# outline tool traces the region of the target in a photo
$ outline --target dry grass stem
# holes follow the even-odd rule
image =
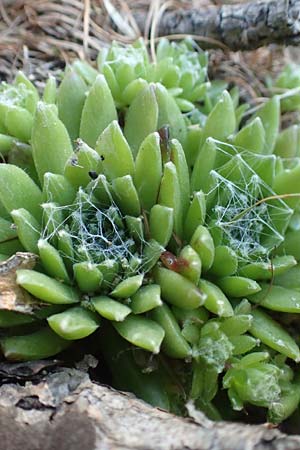
[[[100,48],[110,44],[113,39],[124,44],[132,42],[142,35],[136,20],[141,12],[146,19],[144,36],[149,45],[152,56],[155,60],[155,45],[158,40],[157,31],[160,20],[166,10],[181,8],[205,8],[223,4],[220,0],[77,0],[0,0],[0,79],[12,80],[15,71],[21,68],[38,83],[44,81],[50,71],[57,73],[69,62],[76,58],[94,60]],[[244,97],[254,105],[268,94],[263,81],[268,73],[277,73],[288,58],[288,51],[273,46],[250,52],[230,52],[223,43],[203,36],[198,36],[194,38],[201,44],[207,42],[216,46],[216,50],[210,51],[210,76],[224,79],[239,86]],[[178,40],[184,38],[184,35],[172,35],[171,39]]]

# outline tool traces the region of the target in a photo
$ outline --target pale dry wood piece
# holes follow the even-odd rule
[[[31,269],[36,265],[37,256],[33,254],[29,253],[18,252],[13,256],[6,260],[0,263],[0,310],[14,311],[26,314],[31,314],[40,307],[39,303],[33,300],[31,296],[26,291],[16,284],[16,270],[21,269]]]
[[[8,450],[166,450],[300,450],[300,436],[287,436],[265,426],[255,426],[227,423],[213,423],[198,413],[197,422],[192,419],[184,419],[152,407],[136,399],[132,395],[121,393],[107,387],[92,383],[85,372],[77,369],[63,368],[54,373],[49,374],[38,384],[26,383],[25,387],[14,384],[4,384],[0,389],[0,448]]]
[[[296,45],[300,45],[300,0],[258,0],[250,2],[237,4],[227,4],[217,7],[194,9],[176,9],[164,13],[158,28],[158,36],[188,34],[200,36],[218,41],[232,50],[251,50],[272,43]],[[142,12],[136,19],[142,30],[145,21]],[[211,43],[203,41],[202,47],[212,47]]]

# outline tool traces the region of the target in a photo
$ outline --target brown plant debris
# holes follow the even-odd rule
[[[216,12],[225,3],[237,3],[237,1],[205,0],[100,0],[49,0],[0,0],[0,79],[12,80],[17,69],[21,69],[38,84],[46,79],[50,73],[58,77],[65,64],[76,58],[94,60],[100,48],[114,40],[123,43],[131,42],[140,36],[151,36],[155,39],[170,11],[189,11],[194,8],[204,15],[212,6]],[[211,51],[211,77],[221,77],[252,90],[259,97],[264,94],[262,81],[267,73],[277,73],[289,57],[288,51],[274,45],[251,52],[232,52],[225,49],[223,43],[214,41],[216,46],[224,49]],[[143,31],[137,23],[142,16]],[[204,45],[206,41],[199,36],[199,43]],[[299,58],[299,50],[294,51]],[[239,4],[244,2],[239,0]]]

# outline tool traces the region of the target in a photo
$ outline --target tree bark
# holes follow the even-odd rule
[[[56,368],[55,372],[45,374],[39,382],[28,381],[25,385],[13,383],[3,384],[0,389],[0,448],[7,450],[134,450],[252,450],[298,450],[300,446],[300,436],[286,436],[275,429],[271,429],[266,426],[256,426],[228,423],[214,423],[205,418],[201,413],[194,411],[192,405],[188,407],[193,418],[180,418],[158,409],[153,408],[129,394],[116,391],[110,388],[93,383],[90,379],[86,371],[70,368]],[[32,363],[31,371],[44,370],[42,363]],[[0,368],[2,375],[5,371],[2,364]],[[19,363],[17,374],[22,373]],[[9,377],[14,375],[9,368]],[[30,370],[27,365],[26,373]],[[20,383],[22,377],[18,377]]]
[[[300,45],[300,0],[258,0],[246,3],[199,9],[179,9],[165,12],[161,19],[157,30],[159,36],[179,34],[197,35],[209,39],[200,45],[207,48],[216,46],[212,39],[220,42],[232,50],[251,50],[270,43]],[[137,18],[139,25],[143,30],[145,19],[141,16]]]

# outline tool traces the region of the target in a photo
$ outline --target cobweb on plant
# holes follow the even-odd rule
[[[71,239],[73,248],[73,255],[67,254],[60,250],[61,256],[68,260],[73,264],[82,261],[86,261],[97,264],[106,261],[114,261],[119,263],[120,270],[126,272],[128,275],[142,272],[143,268],[141,257],[142,249],[148,244],[140,235],[139,243],[135,242],[128,232],[126,225],[125,218],[112,198],[109,207],[100,207],[98,202],[95,198],[93,188],[88,192],[81,188],[79,188],[75,201],[70,205],[63,206],[53,203],[51,205],[51,210],[45,222],[42,234],[42,238],[51,242],[57,238],[62,230],[66,236]],[[63,220],[58,224],[56,219],[57,213],[63,216]]]
[[[253,168],[259,161],[260,155],[244,151],[240,153],[230,144],[219,143],[218,151],[222,155],[221,159],[228,159],[226,164],[210,172],[210,188],[207,194],[207,202],[210,204],[207,223],[212,232],[222,236],[222,245],[228,245],[236,252],[241,262],[247,263],[254,259],[258,261],[268,261],[272,251],[283,242],[285,231],[293,211],[288,206],[272,189],[258,174]]]
[[[213,233],[222,234],[221,244],[227,245],[235,251],[242,262],[247,262],[254,260],[268,261],[270,254],[284,239],[285,230],[291,217],[292,211],[280,197],[270,200],[263,200],[276,195],[271,188],[258,174],[259,170],[252,168],[259,166],[261,155],[251,154],[247,152],[238,153],[236,149],[231,145],[218,142],[218,151],[221,155],[219,167],[210,172],[210,188],[207,194],[208,213],[206,223]],[[65,254],[61,250],[62,256],[69,259],[72,264],[84,260],[97,264],[105,260],[113,260],[118,262],[124,271],[130,270],[130,261],[136,260],[134,272],[139,273],[143,271],[143,265],[148,263],[142,259],[143,251],[148,244],[142,236],[139,237],[139,243],[135,242],[128,232],[125,219],[109,192],[110,198],[110,207],[101,208],[95,200],[93,188],[88,192],[80,187],[76,199],[72,205],[62,206],[52,203],[52,208],[43,229],[42,238],[50,241],[57,238],[58,233],[62,230],[71,238],[74,252],[72,256]],[[57,213],[62,214],[63,220],[56,222]]]

